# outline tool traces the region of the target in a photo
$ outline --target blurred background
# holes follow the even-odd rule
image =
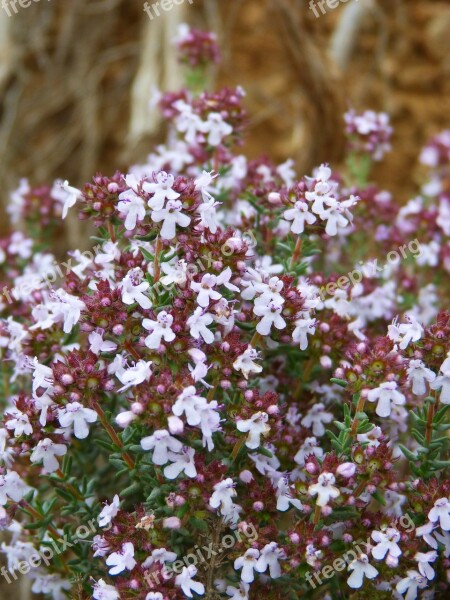
[[[214,77],[213,85],[242,85],[247,93],[246,103],[251,120],[245,150],[252,157],[263,154],[278,162],[292,156],[301,176],[323,160],[338,166],[343,156],[343,112],[348,108],[384,110],[390,114],[395,130],[392,152],[377,169],[376,178],[401,204],[414,195],[421,176],[416,157],[427,139],[450,124],[450,3],[446,0],[346,0],[316,17],[307,0],[191,0],[186,0],[150,20],[142,0],[35,0],[27,7],[14,10],[8,0],[0,4],[0,177],[2,183],[0,233],[7,232],[6,206],[10,190],[17,188],[20,178],[27,177],[33,186],[63,178],[78,187],[99,171],[107,175],[145,158],[155,144],[164,140],[164,127],[156,113],[148,109],[151,87],[174,91],[184,83],[171,43],[180,22],[214,30],[219,36],[223,60]],[[17,586],[0,586],[0,597],[28,599],[27,580],[23,577]],[[75,245],[81,232],[73,217],[67,228],[67,245]]]

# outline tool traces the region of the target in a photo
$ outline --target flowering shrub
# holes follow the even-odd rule
[[[401,208],[386,191],[367,181],[370,164],[388,151],[391,132],[386,115],[348,113],[349,168],[340,174],[324,163],[308,177],[298,178],[291,160],[277,166],[265,158],[250,161],[237,152],[246,123],[242,88],[196,93],[188,88],[160,96],[158,104],[169,125],[168,144],[157,148],[145,163],[109,177],[98,174],[81,191],[62,182],[33,190],[25,180],[11,198],[11,219],[25,228],[0,241],[2,386],[5,405],[0,434],[0,514],[7,565],[1,574],[8,583],[21,575],[31,578],[33,592],[50,598],[175,600],[194,597],[243,599],[316,598],[444,598],[450,577],[450,491],[448,451],[450,388],[450,313],[445,310],[450,278],[450,132],[433,139],[420,156],[430,175],[419,195]],[[94,251],[75,250],[59,265],[48,249],[45,235],[70,210],[95,227]],[[207,61],[218,57],[213,36],[183,29],[177,43],[199,84]]]

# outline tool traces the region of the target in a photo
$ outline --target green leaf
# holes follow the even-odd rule
[[[338,385],[344,388],[346,388],[348,385],[347,381],[340,379],[335,378],[331,378],[330,381],[330,382]]]
[[[416,455],[404,446],[405,445],[399,444],[399,447],[407,459],[411,461],[416,461],[418,460],[418,456]]]

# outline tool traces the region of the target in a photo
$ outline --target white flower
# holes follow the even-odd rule
[[[59,463],[55,456],[64,456],[67,452],[67,447],[63,444],[54,443],[51,439],[47,438],[38,442],[31,455],[30,460],[33,463],[43,461],[44,468],[49,474],[59,469]]]
[[[180,113],[175,119],[175,124],[178,131],[185,134],[185,141],[190,145],[196,144],[197,135],[202,127],[202,122],[199,116],[193,113],[192,107],[183,100],[178,100],[173,105]]]
[[[391,413],[391,402],[397,405],[404,405],[406,401],[405,396],[397,390],[397,383],[392,381],[388,382],[384,382],[378,387],[369,391],[367,396],[368,402],[377,402],[376,414],[381,417],[388,417]]]
[[[325,229],[325,231],[329,236],[333,236],[337,235],[339,228],[344,228],[349,222],[347,218],[343,214],[344,210],[342,204],[334,198],[330,198],[327,202],[328,208],[323,211],[320,215],[321,219],[327,222]]]
[[[199,425],[201,418],[200,410],[205,407],[207,403],[205,398],[196,395],[196,390],[194,386],[188,386],[178,397],[172,408],[173,415],[180,417],[184,412],[188,424],[192,426]]]
[[[441,389],[440,400],[442,404],[450,404],[450,352],[448,356],[444,361],[440,367],[440,371],[443,375],[438,375],[435,380],[435,381],[430,384],[431,389],[436,390]]]
[[[199,221],[200,225],[210,230],[214,234],[218,231],[219,221],[217,214],[216,207],[222,203],[216,201],[212,196],[210,196],[202,202],[196,209],[200,216]]]
[[[70,186],[67,180],[61,183],[62,192],[66,194],[64,198],[62,198],[62,194],[60,198],[57,198],[63,200],[63,205],[62,218],[65,219],[68,213],[68,209],[75,205],[76,201],[82,196],[82,192],[76,188]]]
[[[117,378],[125,385],[119,389],[119,392],[125,391],[131,387],[142,383],[149,380],[152,374],[151,367],[152,361],[147,362],[143,360],[139,360],[134,366],[127,369],[122,372],[116,374]]]
[[[293,332],[292,336],[294,343],[299,344],[301,350],[306,350],[308,346],[308,335],[313,335],[316,330],[316,319],[312,318],[302,318],[295,321],[295,328]]]
[[[233,131],[233,127],[224,121],[220,113],[212,112],[208,114],[207,121],[202,123],[200,129],[204,133],[208,133],[207,143],[211,146],[218,146],[226,136],[230,135]]]
[[[435,572],[433,568],[430,563],[435,561],[438,557],[438,553],[435,551],[430,551],[426,553],[417,552],[413,558],[418,562],[418,567],[420,574],[427,578],[428,580],[432,580],[435,576]]]
[[[120,283],[119,286],[121,290],[122,300],[126,305],[131,305],[138,302],[138,305],[145,310],[151,308],[152,304],[149,298],[143,293],[149,289],[150,285],[147,281],[141,281],[143,274],[140,268],[135,268],[130,270]]]
[[[14,461],[12,448],[8,447],[7,443],[9,439],[9,435],[7,430],[3,428],[0,428],[0,459],[8,468],[12,465]]]
[[[427,368],[421,360],[411,359],[407,370],[409,383],[412,385],[412,392],[417,395],[422,395],[426,393],[426,381],[430,384],[435,380],[436,374],[431,369]]]
[[[323,403],[316,403],[308,412],[306,416],[302,419],[301,423],[304,427],[311,428],[314,436],[320,437],[325,434],[325,428],[323,423],[329,423],[333,421],[333,416],[331,413],[324,411],[325,407]]]
[[[237,558],[234,562],[234,569],[237,570],[242,569],[241,576],[241,580],[245,583],[252,583],[254,580],[254,570],[256,570],[257,559],[259,558],[260,554],[259,550],[251,548],[246,551],[244,555]]]
[[[193,580],[193,579],[197,573],[197,569],[193,564],[187,567],[183,567],[182,573],[176,576],[175,581],[175,585],[179,586],[182,590],[185,595],[189,598],[193,597],[192,591],[199,595],[203,595],[205,591],[205,587],[201,582],[197,582]]]
[[[162,239],[171,240],[176,236],[176,227],[177,223],[181,227],[187,227],[191,221],[190,217],[181,212],[183,207],[182,202],[178,200],[169,200],[167,203],[166,208],[162,208],[158,210],[154,210],[151,214],[151,219],[157,223],[164,221],[160,233]]]
[[[318,476],[318,482],[309,486],[308,493],[312,496],[317,495],[317,506],[323,507],[327,505],[332,498],[335,499],[340,495],[339,489],[334,486],[335,480],[335,476],[331,473],[324,472]]]
[[[370,564],[367,555],[361,554],[357,559],[353,561],[348,565],[348,570],[354,571],[347,580],[349,587],[356,589],[361,588],[363,584],[364,576],[369,579],[373,579],[378,575],[378,571]]]
[[[262,366],[258,365],[255,361],[259,358],[259,352],[250,345],[249,345],[243,354],[239,355],[236,359],[233,364],[233,368],[238,371],[241,371],[245,379],[247,380],[250,373],[259,373],[263,370]]]
[[[284,477],[280,477],[276,483],[277,510],[284,512],[288,510],[291,505],[295,507],[300,510],[302,507],[301,501],[292,497],[292,491],[293,486],[289,485],[289,481],[288,478],[283,476]]]
[[[7,473],[0,476],[0,506],[4,506],[8,502],[8,497],[15,502],[19,502],[23,497],[27,490],[27,486],[26,485],[15,471],[7,471]]]
[[[164,286],[170,286],[174,284],[178,285],[183,288],[186,283],[188,278],[187,268],[188,270],[188,265],[184,259],[178,260],[173,263],[173,258],[169,261],[161,263],[161,271],[166,274],[159,279]]]
[[[256,564],[256,570],[261,573],[266,571],[269,567],[270,578],[274,579],[281,577],[281,568],[279,564],[279,559],[285,559],[286,556],[283,550],[279,548],[277,542],[271,542],[266,544],[262,550]]]
[[[120,596],[115,587],[111,585],[105,583],[104,579],[100,579],[93,587],[93,599],[98,600],[120,600]]]
[[[205,387],[212,387],[203,380],[206,376],[208,372],[209,367],[205,364],[207,359],[205,353],[200,350],[196,348],[192,348],[188,350],[188,353],[194,362],[194,367],[189,364],[188,367],[192,377],[195,382],[201,381]]]
[[[214,171],[209,172],[205,170],[203,170],[201,175],[196,178],[194,182],[195,184],[195,189],[201,192],[205,200],[210,196],[207,188],[211,186],[215,178],[218,177],[218,174],[214,174]]]
[[[127,542],[122,545],[121,551],[110,554],[106,560],[106,564],[110,567],[109,572],[110,575],[116,575],[121,573],[125,570],[132,571],[137,563],[134,557],[134,546],[132,542]]]
[[[151,556],[147,557],[147,558],[142,564],[142,568],[146,569],[150,568],[153,564],[158,563],[162,565],[168,562],[173,562],[177,559],[177,554],[173,552],[168,551],[164,548],[158,548],[153,550]]]
[[[170,342],[174,340],[176,336],[171,327],[173,320],[173,316],[165,311],[161,311],[157,316],[156,320],[144,319],[142,323],[144,328],[151,332],[149,336],[146,337],[145,344],[149,349],[156,349],[160,346],[162,338],[166,342]]]
[[[197,292],[197,302],[201,308],[207,308],[211,300],[215,301],[222,298],[222,294],[213,288],[220,285],[224,285],[228,290],[239,292],[239,288],[229,282],[233,273],[229,267],[217,276],[213,274],[205,273],[200,282],[196,282],[192,281],[190,286],[193,291]]]
[[[116,494],[113,498],[113,500],[111,504],[106,503],[104,507],[100,513],[97,518],[100,527],[104,527],[111,523],[112,519],[116,516],[119,510],[120,502],[120,497]]]
[[[5,415],[14,417],[9,419],[5,423],[6,428],[10,430],[14,430],[14,437],[18,437],[22,435],[30,435],[34,432],[32,426],[29,421],[29,417],[16,408],[6,410]]]
[[[180,453],[168,452],[168,459],[173,463],[165,467],[164,474],[170,480],[176,479],[182,472],[188,477],[192,478],[197,476],[197,473],[194,460],[195,451],[193,448],[183,447]]]
[[[157,430],[150,436],[144,437],[141,441],[141,447],[145,450],[153,450],[152,462],[157,465],[164,465],[169,461],[168,454],[169,451],[176,453],[180,452],[182,448],[182,443],[177,439],[169,434],[168,430]]]
[[[220,415],[218,411],[218,405],[217,401],[211,401],[211,402],[202,406],[199,406],[200,420],[199,426],[202,432],[202,442],[204,447],[207,446],[209,451],[214,450],[214,444],[212,438],[212,434],[220,430]]]
[[[441,533],[437,532],[435,534],[436,539],[444,546],[444,555],[447,559],[448,558],[450,557],[450,533],[446,531],[445,531]]]
[[[255,303],[253,310],[255,315],[263,317],[257,324],[256,329],[258,333],[264,336],[269,335],[271,331],[272,325],[279,330],[286,328],[286,323],[281,314],[283,307],[281,302],[274,299],[266,304],[258,299]]]
[[[297,464],[301,466],[305,465],[305,460],[309,455],[313,455],[320,459],[323,455],[323,449],[319,445],[317,439],[314,437],[309,437],[305,439],[305,440],[295,456],[294,455],[294,460]]]
[[[250,587],[249,584],[241,582],[239,588],[232,586],[227,586],[226,591],[226,595],[230,596],[230,600],[248,600],[248,595]]]
[[[174,184],[174,176],[163,171],[161,171],[156,176],[156,182],[144,182],[142,186],[144,191],[154,195],[148,202],[148,206],[155,211],[163,209],[166,200],[169,201],[177,200],[181,195],[172,189]]]
[[[81,315],[81,311],[86,309],[84,302],[60,289],[54,295],[56,302],[51,303],[51,309],[58,320],[63,319],[63,329],[64,333],[70,333],[72,329],[78,322]]]
[[[58,411],[58,418],[62,427],[68,427],[73,425],[74,429],[74,435],[79,439],[85,439],[89,433],[89,428],[87,423],[93,423],[97,421],[97,414],[94,410],[83,407],[79,402],[71,402]]]
[[[90,351],[97,355],[101,352],[114,352],[117,348],[117,344],[107,340],[105,342],[103,339],[103,331],[92,331],[88,338],[90,345]]]
[[[261,435],[265,436],[270,432],[270,427],[267,423],[268,419],[267,413],[263,412],[257,412],[249,419],[237,421],[236,426],[239,431],[246,433],[248,432],[248,436],[245,443],[246,446],[251,449],[255,449],[259,447],[261,443]]]
[[[439,521],[441,528],[445,531],[450,531],[450,501],[444,497],[439,499],[434,503],[434,507],[429,511],[428,516],[429,520],[433,523]]]
[[[190,286],[193,291],[197,292],[197,302],[200,307],[204,308],[208,307],[210,300],[217,300],[221,298],[222,294],[217,291],[213,289],[217,283],[217,277],[212,274],[207,273],[203,275],[202,279],[199,283],[192,281]]]
[[[126,217],[124,225],[126,230],[131,231],[135,229],[138,221],[142,221],[145,217],[146,211],[144,200],[132,190],[127,190],[119,195],[119,201],[117,205],[117,210]]]
[[[291,231],[296,234],[300,234],[304,232],[305,223],[309,224],[313,224],[317,220],[316,216],[309,211],[309,207],[307,203],[300,200],[295,203],[294,208],[289,209],[284,212],[283,217],[288,221],[292,221],[291,227]]]
[[[384,495],[385,505],[381,511],[390,516],[401,517],[403,514],[402,506],[406,500],[406,496],[399,494],[392,490],[386,490]]]
[[[381,428],[377,426],[375,426],[368,432],[364,434],[357,434],[357,441],[362,444],[368,443],[368,447],[372,447],[377,448],[381,443],[377,440],[383,435]]]
[[[45,394],[38,397],[33,395],[33,399],[36,409],[41,411],[40,413],[39,422],[42,427],[46,427],[45,426],[47,422],[48,413],[48,409],[55,404],[49,395]]]
[[[415,532],[416,537],[422,537],[425,542],[431,547],[435,549],[439,548],[436,540],[432,534],[435,526],[432,522],[428,522],[422,526],[418,527]]]
[[[231,478],[228,478],[214,485],[214,491],[210,498],[209,503],[211,507],[216,509],[220,508],[220,514],[227,516],[232,510],[234,504],[232,499],[238,494],[234,488],[235,484]]]
[[[52,369],[47,366],[39,364],[37,357],[33,358],[33,364],[34,368],[33,373],[33,394],[35,394],[39,388],[48,389],[52,387],[54,382]]]
[[[391,568],[398,564],[398,558],[402,553],[400,548],[397,543],[400,539],[400,533],[394,528],[387,528],[385,532],[373,531],[371,535],[372,539],[376,542],[376,546],[372,548],[371,552],[374,558],[378,560],[383,560],[387,553],[386,562]]]
[[[418,590],[427,587],[427,579],[415,570],[407,570],[407,577],[398,582],[396,586],[396,591],[403,595],[406,592],[405,600],[415,600],[418,596]]]
[[[396,343],[400,341],[399,348],[402,350],[406,349],[410,342],[415,342],[421,339],[423,332],[423,328],[411,313],[405,316],[408,319],[409,323],[398,324],[398,320],[394,319],[391,325],[388,326],[388,337]]]
[[[193,338],[197,340],[201,337],[206,344],[211,344],[214,340],[214,334],[206,327],[214,322],[213,316],[209,313],[203,313],[202,307],[198,307],[194,312],[192,316],[191,315],[187,321],[187,325],[190,330],[190,334]]]

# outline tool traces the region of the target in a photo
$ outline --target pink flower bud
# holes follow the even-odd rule
[[[124,329],[123,325],[119,324],[118,324],[114,326],[112,330],[114,334],[114,335],[119,336],[123,334]]]
[[[245,400],[250,401],[252,400],[254,396],[254,392],[251,390],[247,390],[244,394],[244,396]]]
[[[253,503],[253,508],[256,512],[260,512],[264,509],[264,505],[263,502],[259,501],[257,501]]]
[[[336,470],[336,473],[341,476],[348,479],[348,478],[353,477],[356,471],[356,465],[350,462],[346,462],[338,466]]]
[[[61,378],[61,383],[64,385],[71,385],[74,381],[72,375],[68,374],[63,374]]]
[[[131,423],[136,417],[136,416],[133,412],[129,411],[125,411],[121,413],[120,413],[116,416],[115,421],[118,426],[122,428],[124,428],[128,427]]]
[[[326,369],[331,368],[332,364],[332,360],[327,356],[322,356],[320,359],[320,363],[322,367],[322,368]]]
[[[253,476],[251,472],[249,470],[245,470],[240,473],[239,477],[241,481],[248,484],[249,483],[253,480]]]
[[[139,415],[143,413],[144,411],[144,407],[142,403],[138,402],[134,402],[131,406],[132,413],[133,412],[135,415]]]
[[[316,465],[312,462],[308,462],[305,467],[307,472],[311,474],[314,474],[317,470],[317,469]]]
[[[281,197],[279,193],[275,192],[271,192],[270,194],[269,192],[268,199],[269,203],[273,205],[280,205],[281,203]]]
[[[172,435],[179,435],[183,433],[184,429],[184,424],[182,420],[178,417],[172,415],[168,419],[168,424],[169,430]]]
[[[397,567],[399,562],[397,558],[388,553],[387,557],[386,558],[386,564],[391,568],[395,568]]]
[[[163,527],[169,529],[180,529],[181,527],[181,520],[177,517],[172,516],[174,517],[169,517],[163,520]]]

